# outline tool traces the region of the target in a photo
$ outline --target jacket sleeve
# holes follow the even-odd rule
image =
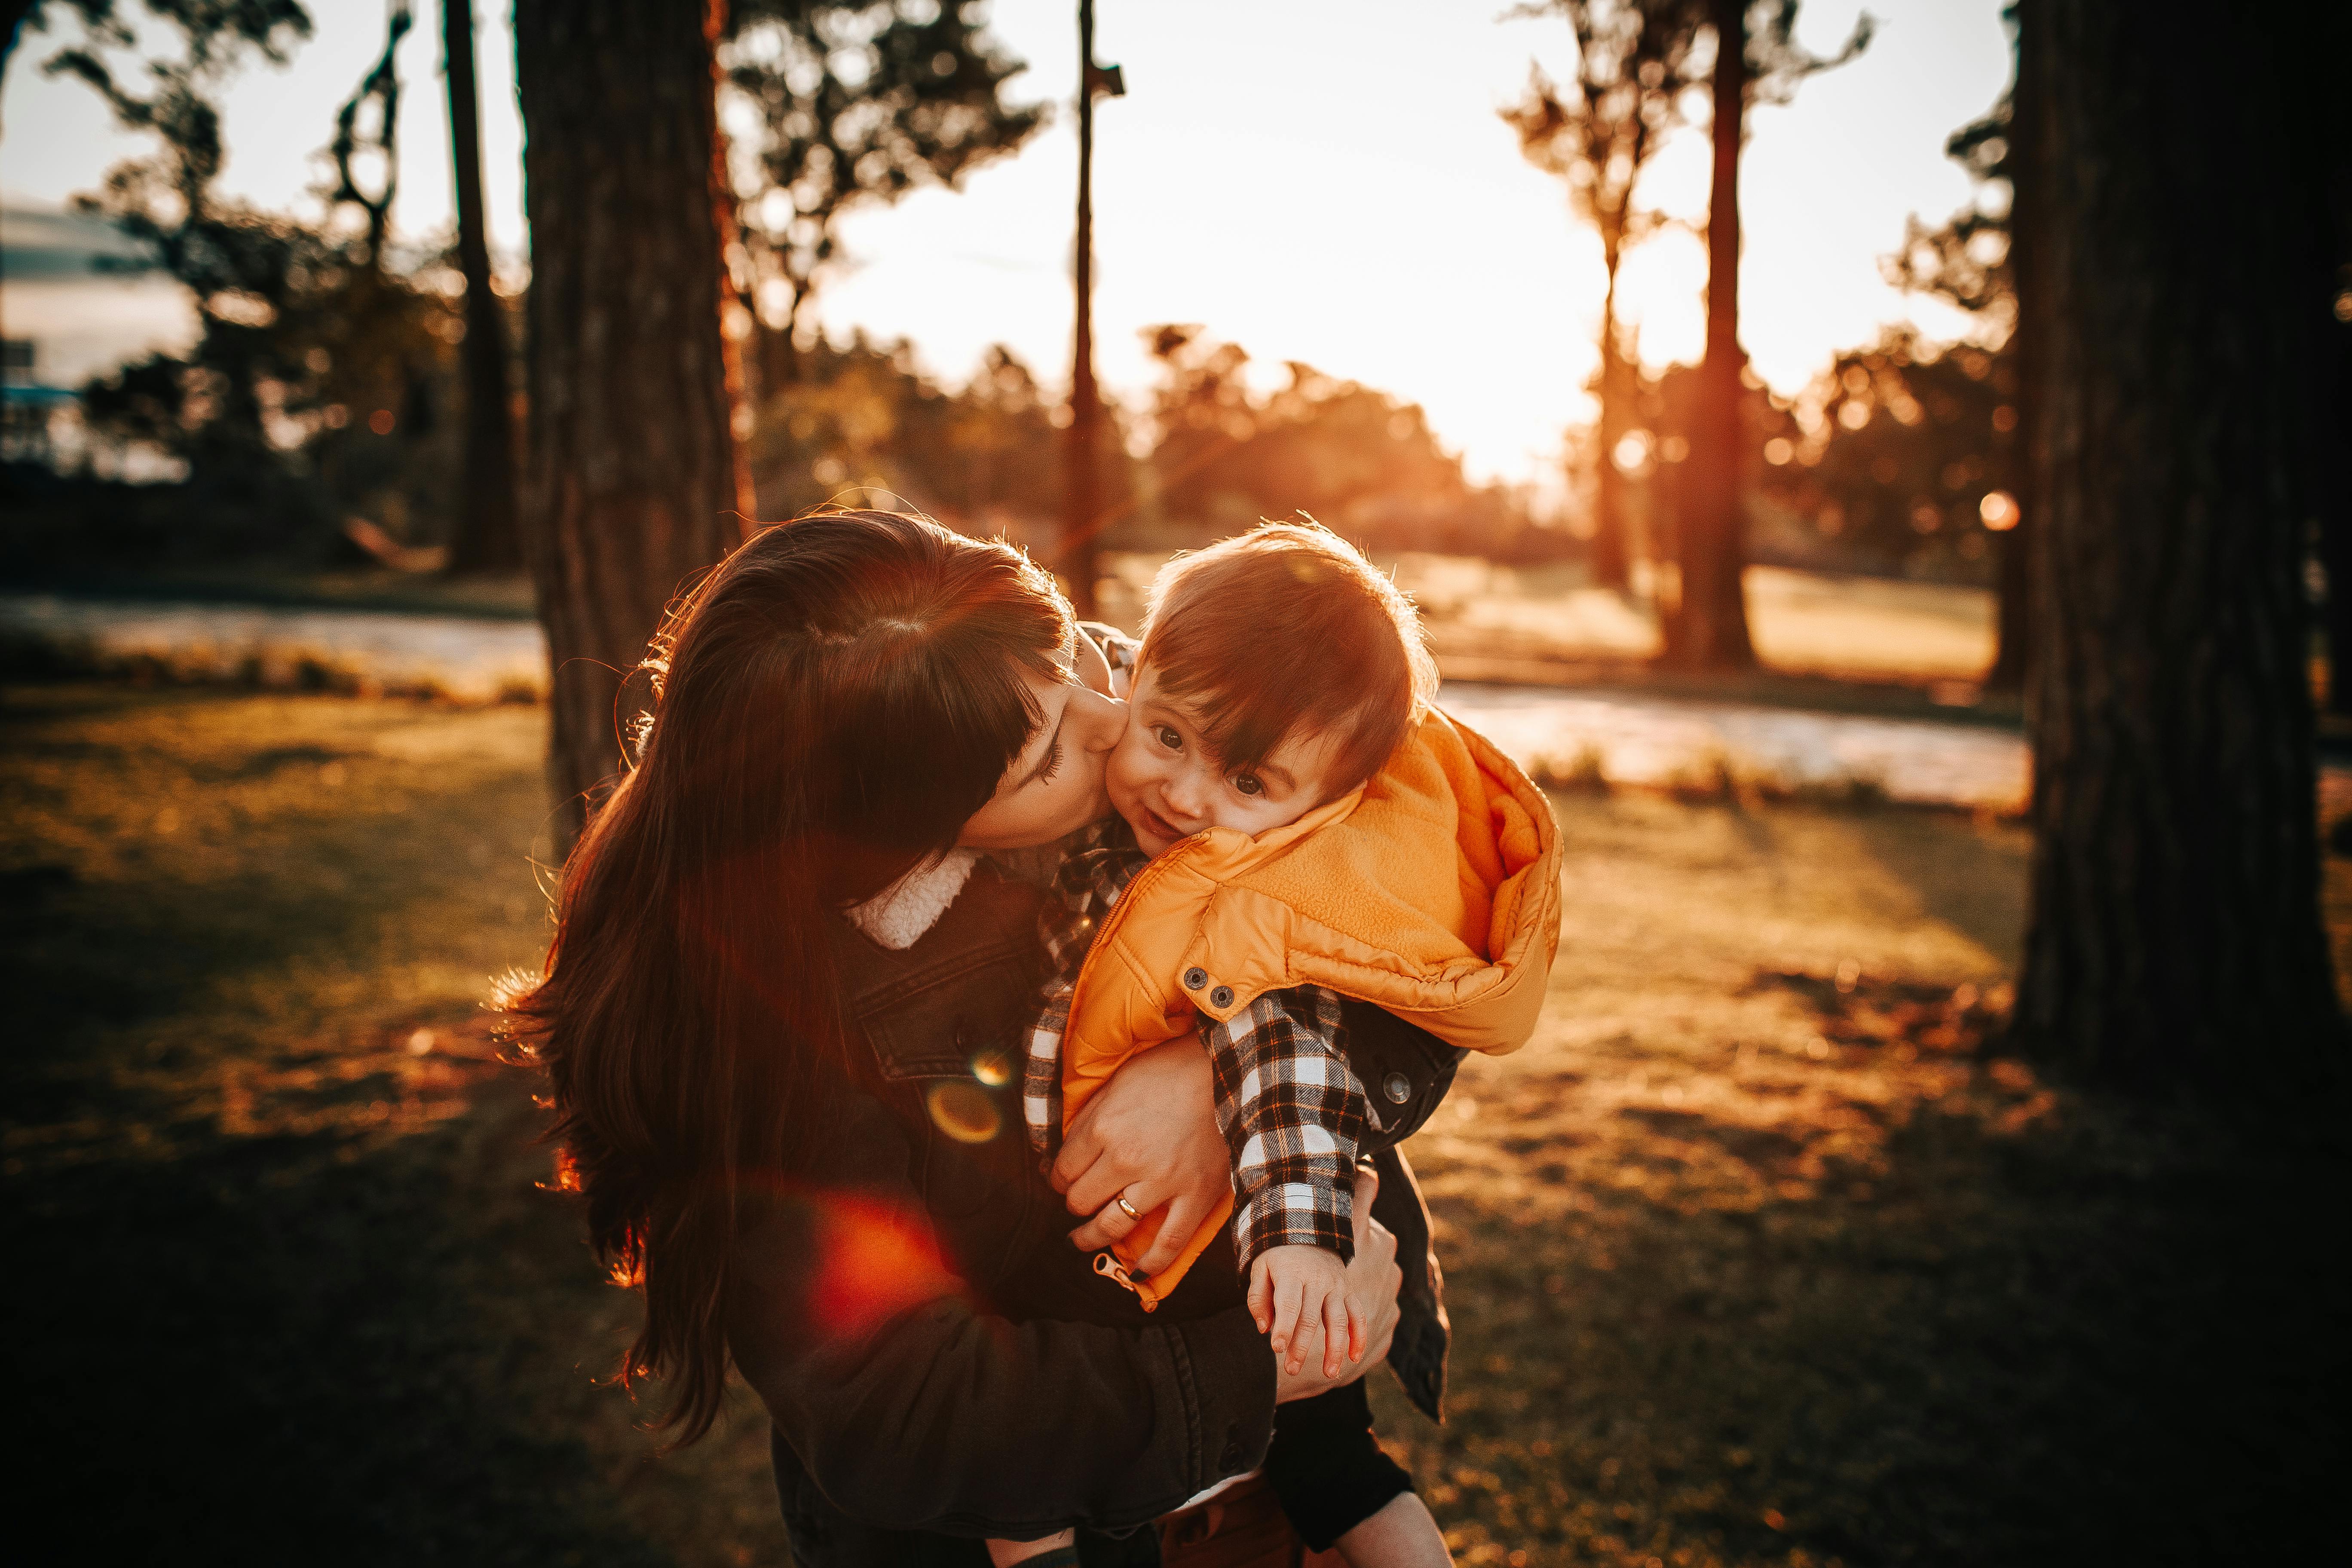
[[[881,1105],[853,1095],[828,1118],[835,1157],[821,1163],[826,1182],[786,1194],[740,1237],[731,1256],[726,1314],[734,1362],[817,1487],[848,1514],[897,1529],[972,1536],[1033,1537],[1080,1521],[1112,1531],[1139,1524],[1176,1508],[1204,1487],[1259,1464],[1272,1433],[1275,1362],[1243,1307],[1190,1321],[1114,1327],[1043,1320],[1021,1321],[986,1311],[945,1260],[915,1183],[908,1135]]]
[[[1376,1109],[1381,1127],[1366,1135],[1363,1152],[1393,1146],[1418,1131],[1443,1100],[1466,1052],[1366,1002],[1347,998],[1342,1005],[1347,1061]]]

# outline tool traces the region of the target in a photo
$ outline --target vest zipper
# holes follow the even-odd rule
[[[1111,1279],[1138,1296],[1143,1310],[1149,1313],[1155,1310],[1158,1304],[1156,1297],[1135,1281],[1111,1251],[1107,1249],[1097,1254],[1094,1262],[1094,1269],[1097,1274]]]

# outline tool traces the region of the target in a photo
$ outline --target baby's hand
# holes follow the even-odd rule
[[[1285,1245],[1268,1248],[1253,1261],[1247,1300],[1255,1320],[1277,1355],[1286,1355],[1287,1371],[1299,1373],[1318,1339],[1323,1346],[1323,1375],[1334,1378],[1342,1369],[1340,1348],[1344,1342],[1348,1362],[1361,1361],[1369,1331],[1368,1312],[1348,1287],[1347,1268],[1338,1255],[1310,1245]]]

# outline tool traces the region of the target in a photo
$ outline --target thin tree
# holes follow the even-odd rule
[[[398,188],[397,129],[401,84],[396,68],[396,50],[415,24],[411,0],[394,0],[387,12],[386,39],[378,58],[353,94],[340,107],[328,151],[338,178],[325,197],[331,209],[352,205],[363,214],[365,228],[359,253],[363,264],[380,272],[384,269],[391,214]],[[380,172],[379,189],[368,192],[360,166],[363,160],[373,163]],[[363,123],[369,106],[373,105],[373,128]]]
[[[1744,599],[1746,478],[1750,456],[1741,412],[1747,358],[1738,340],[1738,297],[1740,233],[1738,175],[1748,106],[1757,102],[1787,103],[1804,79],[1853,59],[1867,47],[1875,22],[1864,12],[1840,52],[1815,56],[1793,38],[1800,0],[1709,0],[1715,48],[1711,71],[1713,163],[1707,233],[1709,264],[1706,347],[1678,536],[1679,594],[1664,618],[1665,660],[1683,668],[1736,669],[1755,664]]]
[[[2030,915],[2013,1030],[2020,1049],[2093,1080],[2240,1097],[2305,1083],[2343,1063],[2337,1002],[2319,911],[2312,710],[2302,573],[2309,516],[2327,477],[2315,400],[2339,281],[2319,165],[2345,156],[2326,79],[2338,49],[2254,13],[2173,0],[2120,8],[2098,0],[2027,0],[2019,9],[2016,249],[2036,587],[2027,710],[2034,757]],[[2210,244],[2182,243],[2182,213],[2231,212],[2231,229]]]
[[[517,515],[513,416],[510,405],[504,308],[494,291],[488,242],[479,134],[473,0],[442,0],[444,65],[457,223],[457,256],[466,288],[466,329],[460,354],[465,394],[463,483],[448,558],[455,574],[503,574],[519,570],[524,563]]]
[[[837,222],[860,205],[893,202],[927,184],[957,187],[970,172],[1018,150],[1045,121],[1044,106],[1012,103],[1005,96],[1009,82],[1027,68],[990,36],[972,5],[890,0],[735,0],[722,56],[726,86],[754,111],[757,130],[743,136],[736,185],[744,264],[739,281],[744,304],[760,322],[761,295],[782,298],[759,332],[758,371],[761,401],[796,378],[796,343],[826,269],[838,257]]]
[[[1549,0],[1520,8],[1517,16],[1557,15],[1570,24],[1578,46],[1577,72],[1563,88],[1533,66],[1527,97],[1499,112],[1517,134],[1528,160],[1567,183],[1573,209],[1593,226],[1600,242],[1606,280],[1599,336],[1601,359],[1592,382],[1599,405],[1593,483],[1594,525],[1590,558],[1592,578],[1603,586],[1622,587],[1628,583],[1632,550],[1624,475],[1613,460],[1616,446],[1635,426],[1638,372],[1619,331],[1617,286],[1625,252],[1661,226],[1662,215],[1635,205],[1635,191],[1649,159],[1681,120],[1683,100],[1705,79],[1693,68],[1696,44],[1709,16],[1702,0]]]
[[[1057,565],[1080,617],[1096,616],[1098,568],[1097,536],[1104,521],[1101,498],[1102,414],[1095,371],[1092,324],[1093,251],[1092,170],[1094,99],[1124,94],[1123,74],[1118,66],[1098,66],[1093,54],[1094,0],[1080,0],[1078,14],[1080,75],[1077,105],[1079,147],[1074,258],[1074,328],[1070,417],[1066,433],[1064,508]]]
[[[734,426],[736,370],[721,321],[733,202],[724,181],[715,109],[715,47],[726,17],[719,0],[517,0],[514,16],[532,258],[524,532],[552,663],[551,776],[558,802],[557,850],[567,854],[596,797],[615,773],[646,694],[622,687],[680,585],[741,539],[750,496]]]

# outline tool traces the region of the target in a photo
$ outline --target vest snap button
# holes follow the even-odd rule
[[[1234,993],[1230,987],[1219,984],[1210,994],[1210,1001],[1213,1006],[1221,1008],[1230,1005],[1234,998]]]
[[[1181,977],[1183,985],[1188,989],[1198,990],[1207,983],[1207,976],[1204,969],[1197,966],[1186,969]]]
[[[1400,1105],[1403,1104],[1411,1098],[1412,1085],[1407,1076],[1400,1070],[1387,1075],[1383,1084],[1383,1091],[1391,1102]]]

